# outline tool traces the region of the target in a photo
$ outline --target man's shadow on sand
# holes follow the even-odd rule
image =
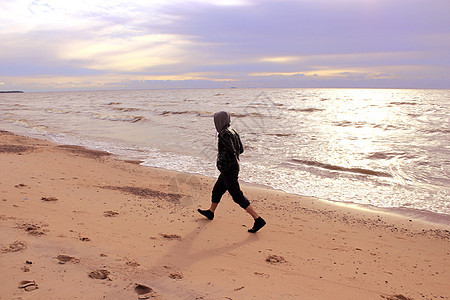
[[[258,235],[251,233],[242,241],[233,243],[229,245],[205,250],[199,250],[195,252],[196,249],[192,248],[192,246],[196,239],[211,221],[202,218],[195,221],[200,225],[198,227],[175,243],[173,247],[154,264],[157,266],[173,265],[178,268],[185,268],[199,261],[223,255],[224,254],[248,244],[258,241],[259,239]]]

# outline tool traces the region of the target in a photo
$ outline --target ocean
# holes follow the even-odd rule
[[[231,113],[232,125],[240,134],[245,150],[241,158],[240,179],[245,182],[266,186],[292,193],[316,197],[325,200],[393,209],[435,213],[450,219],[450,90],[401,89],[196,89],[103,91],[0,94],[0,128],[19,134],[49,139],[59,143],[79,145],[94,149],[104,150],[128,159],[143,160],[142,165],[215,177],[219,175],[215,165],[217,138],[212,116],[215,112],[223,110]]]

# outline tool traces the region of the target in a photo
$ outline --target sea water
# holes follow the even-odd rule
[[[107,91],[0,94],[0,128],[20,134],[49,138],[59,143],[74,144],[107,151],[131,159],[143,160],[143,165],[211,176],[219,175],[215,167],[217,140],[212,116],[215,112],[223,110],[230,112],[233,126],[240,134],[246,151],[241,157],[240,179],[246,182],[264,185],[289,192],[339,202],[348,202],[396,209],[401,208],[438,213],[450,218],[450,90],[378,89],[179,89],[169,90]]]

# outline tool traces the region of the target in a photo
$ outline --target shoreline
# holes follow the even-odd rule
[[[322,199],[314,196],[310,196],[289,192],[263,184],[248,182],[240,178],[239,182],[248,186],[252,186],[277,191],[291,195],[294,195],[302,197],[314,198],[318,201],[324,201],[330,204],[341,206],[347,206],[354,209],[372,211],[385,214],[397,215],[397,216],[405,218],[411,218],[432,224],[444,225],[450,227],[450,214],[435,212],[421,209],[406,207],[381,207],[369,204],[364,204],[352,202],[343,202],[330,199]],[[189,175],[209,177],[213,180],[217,178],[198,173],[191,173],[167,169],[151,166],[141,165],[146,160],[142,160],[119,155],[113,153],[106,150],[99,150],[102,151],[106,151],[119,160],[140,165],[143,167],[151,169],[156,169],[181,173]],[[8,129],[7,132],[21,136],[39,139],[58,144],[60,143],[54,141],[50,136],[45,135],[21,132],[22,133],[15,133]],[[99,149],[94,149],[78,145],[77,146],[96,151]],[[64,145],[71,145],[69,144],[61,144]]]
[[[358,210],[388,215],[405,219],[414,219],[426,223],[444,226],[450,228],[450,215],[446,214],[413,208],[403,207],[379,207],[374,205],[349,202],[343,202],[318,198],[314,196],[310,196],[289,192],[266,185],[257,183],[248,182],[240,178],[239,179],[240,184],[247,187],[252,187],[265,190],[271,190],[289,195],[314,199],[316,201],[338,206],[346,207],[352,210]],[[166,171],[175,172],[181,174],[185,174],[185,176],[197,176],[206,177],[214,181],[218,178],[198,173],[193,173],[170,170],[152,166],[142,165],[143,160],[133,159],[124,156],[120,156],[110,153],[118,159],[128,163],[136,164],[146,168],[155,169]]]
[[[364,299],[440,299],[450,298],[448,287],[450,263],[450,233],[449,226],[377,211],[357,208],[271,189],[242,184],[243,192],[269,224],[256,234],[249,234],[246,229],[252,226],[252,219],[225,194],[212,222],[196,213],[196,207],[208,207],[214,178],[142,166],[102,151],[75,146],[57,144],[46,140],[22,136],[0,130],[0,162],[3,171],[0,175],[0,263],[2,267],[0,299],[17,299],[30,297],[68,299],[77,298],[139,298],[172,299],[176,298],[233,299],[265,298],[280,299],[332,299],[341,298]]]
[[[262,184],[248,182],[239,178],[240,185],[248,188],[253,187],[257,189],[268,190],[294,196],[313,199],[318,202],[323,202],[330,206],[344,207],[354,211],[363,211],[375,214],[381,214],[395,218],[407,219],[411,219],[432,225],[438,225],[450,228],[450,215],[446,214],[413,208],[403,207],[379,207],[374,205],[349,202],[343,202],[318,198],[314,196],[310,196],[294,193],[292,193],[266,185]],[[207,176],[202,174],[177,171],[150,166],[142,165],[144,167],[152,169],[156,169],[184,174],[187,176],[199,176],[208,178],[215,181],[218,178]],[[119,157],[117,158],[126,162],[141,165],[142,161],[123,159]]]

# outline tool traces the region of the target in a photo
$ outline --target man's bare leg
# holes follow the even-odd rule
[[[211,205],[209,210],[214,213],[218,205],[218,203],[211,202]]]
[[[252,206],[253,205],[249,205],[245,210],[246,210],[246,212],[250,214],[253,218],[254,219],[260,218],[259,217],[259,216],[256,212]]]

